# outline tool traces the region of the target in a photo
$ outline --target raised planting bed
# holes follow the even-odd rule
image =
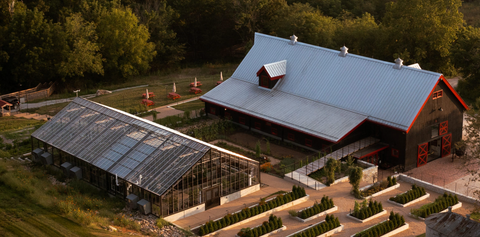
[[[281,218],[279,218],[273,215],[270,215],[269,220],[262,223],[263,224],[252,228],[242,228],[240,232],[238,232],[236,236],[239,237],[266,237],[276,233],[278,233],[282,231],[288,229],[283,224]]]
[[[405,192],[394,197],[389,198],[388,202],[392,203],[392,204],[403,207],[406,207],[413,204],[428,198],[431,194],[427,193],[423,187],[419,187],[414,184],[413,184],[411,189]]]
[[[288,237],[299,237],[308,236],[323,237],[330,236],[343,230],[344,226],[340,224],[338,218],[327,214],[325,220],[314,225],[309,226],[301,230],[287,236]]]
[[[328,186],[334,185],[339,183],[348,182],[348,174],[349,168],[358,167],[360,167],[365,170],[366,169],[371,167],[359,162],[352,165],[348,165],[347,163],[343,162],[341,162],[339,166],[335,169],[334,174],[334,181],[333,179],[331,183],[328,182],[328,177],[327,179],[328,174],[326,171],[326,167],[320,169],[316,171],[309,174],[308,176]]]
[[[441,196],[437,197],[435,201],[432,203],[426,204],[421,207],[418,209],[411,209],[411,216],[419,218],[423,220],[430,215],[436,213],[446,212],[447,211],[449,206],[451,206],[453,211],[454,210],[461,207],[462,203],[458,201],[458,196],[445,193]]]
[[[395,235],[403,231],[408,229],[409,227],[408,223],[405,223],[404,217],[397,213],[395,213],[391,212],[388,220],[382,222],[369,228],[362,231],[351,236],[352,237],[377,237],[381,236],[383,237],[387,237]]]
[[[305,222],[309,221],[327,214],[329,214],[339,209],[337,208],[339,207],[334,206],[333,200],[327,196],[322,197],[322,198],[320,203],[315,202],[313,206],[309,207],[306,208],[297,212],[295,218],[300,221]]]
[[[379,182],[376,183],[372,185],[369,185],[360,189],[361,195],[366,199],[367,199],[378,196],[395,189],[401,186],[397,182],[396,177],[391,178],[390,175],[386,180]]]
[[[381,203],[376,201],[370,201],[369,200],[368,205],[366,200],[365,200],[360,204],[355,201],[354,211],[351,213],[347,214],[347,218],[348,217],[362,223],[364,223],[383,215],[387,213],[385,209],[384,211]]]
[[[207,222],[207,223],[197,228],[192,229],[196,232],[198,229],[198,235],[203,236],[212,236],[222,230],[232,228],[254,220],[268,216],[274,212],[282,210],[298,204],[307,201],[309,197],[305,192],[304,187],[298,187],[294,185],[291,192],[285,194],[281,194],[274,198],[267,200],[262,199],[260,203],[243,209],[235,213],[228,214],[222,218]]]

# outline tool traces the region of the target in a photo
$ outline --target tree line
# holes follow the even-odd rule
[[[22,2],[11,0],[0,0],[0,93],[20,87],[31,87],[41,82],[59,80],[64,82],[79,81],[86,83],[109,83],[147,72],[207,62],[239,61],[253,44],[254,32],[260,32],[286,38],[293,34],[298,35],[299,41],[338,50],[343,44],[349,48],[349,52],[388,61],[398,57],[403,59],[405,64],[418,63],[425,69],[440,72],[446,75],[463,75],[465,80],[458,85],[463,97],[474,99],[480,96],[479,70],[480,62],[478,51],[480,35],[478,28],[466,26],[459,8],[463,2],[459,0],[302,0],[111,0],[70,0],[62,1],[26,0]]]

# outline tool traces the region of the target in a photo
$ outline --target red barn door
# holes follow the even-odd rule
[[[417,164],[417,167],[419,167],[426,164],[427,163],[428,153],[428,143],[425,143],[418,146]]]
[[[452,135],[451,134],[445,135],[447,136],[442,137],[442,157],[444,157],[450,154],[451,152],[451,139]]]

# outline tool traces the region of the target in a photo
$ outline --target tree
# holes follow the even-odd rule
[[[323,16],[320,11],[315,9],[308,4],[294,3],[294,4],[283,9],[277,18],[272,21],[272,27],[271,25],[272,32],[271,34],[286,38],[294,34],[299,37],[299,41],[324,47],[335,48],[341,47],[333,43],[333,38],[338,22],[337,20],[331,17]]]
[[[261,150],[260,141],[257,141],[255,150],[256,154],[256,157],[259,158],[260,158],[261,154]]]
[[[85,73],[93,73],[103,75],[102,56],[99,52],[99,48],[96,42],[97,38],[95,30],[95,26],[93,23],[85,22],[81,15],[77,13],[67,17],[64,25],[64,29],[67,36],[67,40],[70,50],[66,55],[66,59],[59,65],[59,74],[65,77],[73,77],[78,76],[83,77]]]
[[[6,50],[9,56],[8,63],[5,64],[5,68],[8,68],[12,79],[11,86],[21,85],[24,87],[31,87],[35,86],[39,83],[57,79],[58,67],[64,59],[68,48],[66,41],[66,36],[60,24],[58,23],[53,23],[44,18],[43,12],[37,10],[36,8],[32,10],[23,8],[16,8],[22,4],[18,1],[15,8],[15,12],[8,27],[7,34],[8,34]]]
[[[464,140],[467,147],[467,151],[468,155],[464,156],[462,167],[465,170],[471,175],[470,182],[475,182],[480,180],[480,170],[477,168],[480,163],[480,111],[476,108],[480,108],[480,98],[476,100],[475,108],[472,108],[466,112],[468,116],[465,116],[464,132],[465,132]],[[480,198],[480,193],[478,190],[473,193]],[[423,189],[421,193],[424,193]]]
[[[463,76],[463,80],[460,80],[458,84],[458,89],[461,96],[466,99],[474,102],[476,98],[480,97],[480,28],[468,26],[463,28],[460,32],[457,40],[452,49],[453,62]]]
[[[138,19],[129,8],[125,9],[115,8],[101,15],[96,29],[98,37],[98,41],[101,45],[100,51],[105,59],[104,66],[105,72],[110,74],[110,76],[118,75],[126,77],[143,73],[149,69],[149,64],[153,59],[156,54],[155,49],[155,44],[148,41],[150,36],[148,30],[144,25],[138,24]]]
[[[171,27],[174,21],[179,18],[179,14],[174,9],[167,5],[166,0],[157,1],[147,0],[143,3],[139,3],[135,4],[133,9],[135,14],[139,19],[140,23],[146,26],[151,36],[150,41],[155,43],[155,49],[157,53],[152,63],[152,69],[167,68],[179,63],[180,61],[184,59],[185,49],[185,45],[178,42],[176,33]]]
[[[361,17],[353,19],[345,19],[339,22],[339,23],[335,30],[335,35],[334,39],[336,43],[337,48],[333,48],[337,50],[343,45],[349,48],[349,53],[353,53],[365,56],[374,56],[377,50],[381,50],[377,45],[380,38],[377,36],[381,35],[381,30],[372,15],[366,13]]]
[[[463,21],[463,15],[458,11],[461,4],[461,0],[420,0],[416,1],[402,0],[398,0],[387,4],[385,16],[381,24],[385,29],[386,38],[383,40],[385,45],[381,48],[385,53],[382,57],[387,60],[399,57],[403,59],[406,64],[411,63],[419,63],[425,69],[436,71],[440,71],[446,74],[451,74],[456,73],[449,57],[451,45],[457,37],[457,32],[461,28]]]
[[[328,160],[324,168],[326,170],[327,174],[327,184],[329,185],[335,181],[335,171],[338,165],[338,161],[332,158],[328,158]]]
[[[348,179],[353,189],[353,194],[356,198],[360,198],[362,196],[359,189],[358,189],[360,185],[360,181],[362,181],[363,175],[363,171],[361,167],[355,167],[350,170],[350,174],[348,175]]]

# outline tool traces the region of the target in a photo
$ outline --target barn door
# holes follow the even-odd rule
[[[419,167],[426,164],[427,163],[428,153],[428,143],[425,143],[418,146],[417,164],[417,167]]]
[[[442,137],[442,157],[444,157],[450,154],[451,152],[451,134],[445,135],[447,136]]]

